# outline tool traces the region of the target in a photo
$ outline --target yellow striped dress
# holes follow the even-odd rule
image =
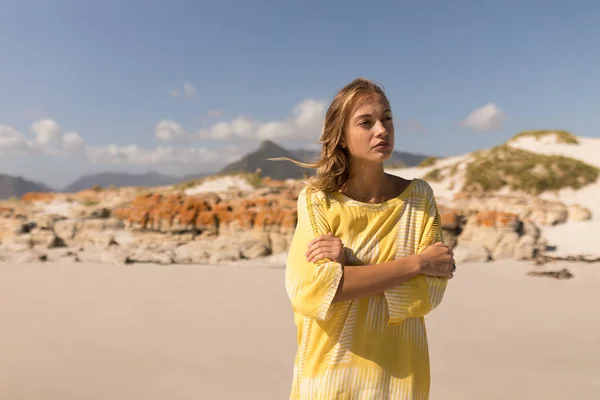
[[[304,187],[298,198],[298,222],[287,258],[285,286],[292,305],[297,332],[298,351],[295,359],[290,399],[316,400],[327,399],[428,399],[430,380],[428,347],[423,317],[439,305],[446,289],[447,279],[419,276],[375,296],[341,302],[332,302],[342,276],[342,265],[327,259],[315,263],[307,262],[305,255],[308,243],[314,238],[331,232],[343,241],[349,265],[378,264],[421,252],[429,245],[442,240],[439,214],[431,187],[424,180],[414,179],[400,196],[378,204],[361,203],[340,193],[325,193]]]

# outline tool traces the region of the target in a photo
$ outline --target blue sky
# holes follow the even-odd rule
[[[598,48],[600,3],[553,1],[506,1],[502,2],[458,1],[401,2],[387,1],[229,1],[211,2],[189,1],[10,1],[0,4],[0,173],[23,176],[61,187],[85,173],[101,171],[157,171],[175,175],[214,170],[258,146],[267,137],[289,148],[310,147],[318,141],[324,108],[338,89],[359,75],[382,83],[391,101],[397,127],[396,149],[426,154],[453,155],[500,144],[522,129],[565,128],[580,136],[600,136],[600,119],[597,112],[600,83],[600,54]]]

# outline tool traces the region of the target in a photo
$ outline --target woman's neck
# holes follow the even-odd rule
[[[388,176],[384,171],[383,164],[361,165],[355,168],[351,168],[350,176],[343,192],[347,196],[362,202],[371,202],[375,203],[385,201],[390,194],[390,188]]]

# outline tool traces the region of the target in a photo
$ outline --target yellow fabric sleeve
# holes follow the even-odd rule
[[[328,259],[324,259],[314,263],[307,261],[305,255],[309,242],[317,236],[326,235],[329,231],[329,227],[323,211],[323,207],[313,194],[310,188],[305,188],[300,192],[297,203],[298,220],[288,254],[286,266],[286,291],[291,301],[293,309],[300,314],[307,317],[323,321],[331,316],[335,305],[333,299],[337,291],[343,272],[341,264]]]
[[[389,315],[388,323],[393,325],[402,323],[406,318],[413,317],[422,317],[426,315],[439,305],[444,295],[447,283],[447,278],[441,278],[420,275],[408,281],[393,288],[386,290],[384,294],[388,305]],[[417,254],[421,253],[429,246],[437,242],[443,242],[443,235],[441,227],[440,215],[434,198],[432,192],[428,197],[427,211],[424,218],[422,234],[417,247]]]

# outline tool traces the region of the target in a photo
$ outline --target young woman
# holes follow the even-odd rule
[[[382,89],[370,81],[362,78],[355,80],[339,91],[328,109],[321,138],[322,148],[319,160],[314,164],[294,163],[316,169],[316,173],[298,197],[298,222],[288,255],[285,284],[293,309],[297,330],[298,351],[295,360],[291,399],[428,399],[430,379],[428,347],[423,317],[439,305],[447,284],[455,269],[452,251],[443,242],[439,213],[431,187],[420,179],[408,180],[385,173],[383,164],[392,154],[394,147],[394,127],[390,105]]]

